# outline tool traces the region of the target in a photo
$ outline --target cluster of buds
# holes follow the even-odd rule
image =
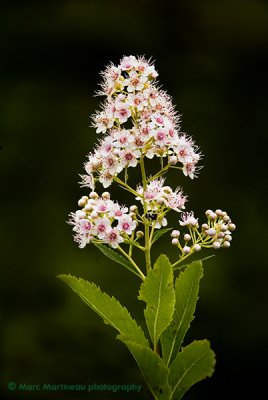
[[[75,241],[79,243],[79,247],[82,248],[87,244],[93,241],[97,243],[101,242],[109,244],[111,247],[116,248],[121,243],[133,234],[136,228],[135,214],[129,211],[127,207],[121,206],[117,203],[111,200],[109,192],[104,192],[100,198],[96,192],[91,192],[89,196],[84,196],[79,200],[78,205],[82,208],[74,213],[71,213],[69,222],[73,227]]]
[[[198,219],[194,217],[194,213],[183,213],[182,218],[179,222],[181,226],[188,228],[189,233],[185,233],[182,237],[180,230],[173,230],[171,234],[172,240],[172,244],[180,249],[183,257],[192,253],[200,251],[202,247],[209,248],[218,249],[222,247],[225,248],[229,248],[232,237],[232,232],[237,228],[225,211],[219,209],[214,212],[211,210],[206,210],[207,223],[202,224],[201,229],[199,229]],[[181,239],[183,240],[184,244],[181,244]]]
[[[155,81],[157,74],[154,67],[142,57],[138,58],[131,56],[123,58],[118,66],[109,65],[103,74],[102,90],[98,93],[106,96],[107,100],[103,105],[102,110],[94,115],[93,124],[97,132],[105,134],[94,152],[89,154],[85,167],[86,175],[82,175],[82,185],[87,186],[94,190],[96,180],[100,182],[104,188],[110,186],[116,176],[126,168],[136,166],[142,156],[151,159],[155,156],[166,159],[170,166],[182,169],[185,176],[195,177],[197,170],[197,164],[200,159],[200,154],[192,139],[179,131],[179,117],[174,109],[170,96],[164,91],[158,88]]]

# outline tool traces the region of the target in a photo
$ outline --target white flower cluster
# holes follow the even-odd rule
[[[181,226],[188,227],[189,233],[183,234],[184,245],[181,244],[179,239],[182,233],[178,230],[173,230],[171,234],[172,240],[172,244],[178,247],[184,255],[199,251],[203,247],[217,249],[221,247],[229,249],[232,238],[231,234],[235,230],[236,226],[235,225],[225,211],[219,209],[214,212],[211,210],[206,210],[207,223],[202,224],[200,232],[198,229],[199,227],[198,220],[194,216],[193,212],[182,214],[182,218],[179,222]]]
[[[136,192],[140,195],[135,199],[141,201],[142,204],[146,203],[148,213],[147,218],[155,221],[154,224],[154,228],[158,229],[162,226],[167,226],[167,221],[165,215],[168,211],[173,210],[177,212],[181,212],[185,208],[186,196],[184,196],[182,190],[178,187],[174,192],[170,186],[164,186],[165,178],[159,178],[151,181],[147,186],[145,192],[141,185],[138,186]]]
[[[70,214],[69,223],[73,225],[74,237],[81,249],[91,242],[104,243],[118,250],[130,260],[137,270],[137,266],[132,258],[133,246],[145,253],[146,268],[150,269],[150,258],[148,254],[154,241],[154,230],[167,226],[166,214],[171,210],[181,213],[180,226],[188,228],[188,232],[183,235],[184,244],[180,243],[180,230],[172,231],[172,244],[180,248],[181,256],[179,262],[187,256],[203,247],[211,247],[215,249],[222,247],[230,247],[231,233],[235,228],[226,212],[219,210],[206,212],[208,221],[199,229],[198,220],[192,212],[183,212],[187,199],[179,186],[174,190],[165,184],[164,174],[171,168],[181,169],[184,175],[194,179],[197,169],[197,164],[201,156],[192,139],[179,131],[179,116],[175,111],[170,97],[162,90],[158,88],[155,80],[158,75],[153,65],[142,57],[129,56],[122,59],[118,66],[109,65],[102,74],[103,80],[99,94],[107,97],[102,110],[93,116],[93,125],[99,133],[103,134],[94,152],[89,154],[85,167],[86,175],[82,175],[82,185],[91,188],[90,196],[83,196],[79,201],[80,210]],[[143,211],[139,213],[138,206],[132,205],[129,209],[111,200],[109,192],[104,192],[100,197],[95,191],[95,184],[98,180],[105,189],[115,181],[134,196],[142,204]],[[127,168],[139,166],[142,184],[137,185],[136,190],[129,186]],[[157,173],[150,177],[146,174],[144,158],[152,159],[156,156],[160,161],[160,167]],[[119,245],[124,242],[129,245],[128,255]],[[124,170],[125,174],[121,180],[117,175]]]
[[[94,191],[95,180],[100,181],[105,189],[113,182],[114,177],[118,175],[123,169],[136,166],[140,158],[145,156],[150,159],[154,157],[166,157],[169,164],[173,166],[178,164],[183,171],[184,175],[194,178],[197,170],[197,164],[200,159],[200,154],[192,139],[179,131],[179,117],[175,111],[170,98],[165,91],[159,89],[156,84],[155,79],[158,75],[154,67],[142,57],[129,56],[123,58],[118,66],[109,65],[103,73],[102,89],[99,94],[107,96],[107,100],[103,105],[103,109],[93,117],[93,125],[99,133],[105,134],[94,152],[88,155],[88,160],[85,164],[86,175],[82,175],[82,186],[88,186]]]
[[[132,233],[136,228],[137,223],[133,218],[136,214],[129,213],[127,207],[121,206],[110,199],[110,195],[108,192],[104,192],[100,198],[96,192],[91,192],[89,196],[83,196],[78,203],[82,209],[70,214],[70,218],[69,223],[74,225],[73,230],[75,233],[74,240],[79,243],[79,247],[82,248],[92,241],[106,243],[115,248],[127,238],[132,235]]]

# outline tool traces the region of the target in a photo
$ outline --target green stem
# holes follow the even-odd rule
[[[174,263],[172,264],[172,268],[173,268],[175,267],[187,258],[193,254],[192,252],[191,252],[187,254]],[[180,268],[175,268],[178,269]]]
[[[142,156],[140,159],[140,164],[142,177],[143,193],[143,198],[144,218],[144,226],[145,252],[146,267],[147,273],[148,273],[151,268],[151,264],[150,245],[150,224],[146,217],[148,210],[146,201],[144,197],[144,194],[147,188],[147,179],[145,169],[144,160]]]
[[[170,168],[170,164],[167,164],[166,166],[162,168],[153,176],[149,178],[149,181],[151,181],[159,177],[164,173]]]
[[[143,281],[145,280],[145,276],[131,257],[119,246],[117,247],[122,254],[128,259],[137,271],[138,272],[140,276]]]
[[[133,194],[138,197],[141,197],[140,194],[133,189],[126,183],[121,180],[121,179],[116,176],[113,179],[117,182],[124,188]]]

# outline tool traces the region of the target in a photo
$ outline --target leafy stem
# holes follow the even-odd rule
[[[144,214],[145,216],[144,221],[144,225],[145,245],[145,251],[146,269],[148,273],[151,268],[151,264],[150,245],[150,224],[146,217],[148,210],[147,203],[145,198],[145,194],[147,187],[147,180],[145,168],[144,159],[142,156],[140,159],[141,175],[142,175],[143,195],[143,200]]]

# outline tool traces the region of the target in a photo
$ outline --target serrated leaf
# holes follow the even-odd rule
[[[183,349],[176,357],[170,366],[169,383],[172,389],[173,399],[180,400],[187,391],[196,383],[213,374],[215,362],[215,357],[214,353],[210,348],[210,343],[206,340],[202,340],[198,341],[194,341]]]
[[[136,275],[140,277],[140,276],[137,272],[133,267],[129,260],[128,260],[124,257],[120,255],[114,250],[102,244],[98,243],[94,243],[94,244],[104,255],[117,263],[122,265]]]
[[[146,308],[144,312],[147,325],[155,350],[160,337],[160,336],[170,323],[174,312],[175,300],[175,293],[173,285],[173,273],[171,265],[168,258],[164,255],[161,255],[156,262],[153,269],[150,270],[144,282],[142,283],[139,295],[139,299],[146,302]]]
[[[119,301],[103,292],[93,283],[91,283],[81,278],[77,278],[70,275],[59,275],[58,277],[64,282],[91,308],[103,319],[106,324],[108,324],[117,330],[120,334],[125,336],[128,339],[134,342],[140,343],[141,345],[149,347],[149,344],[142,330],[131,316],[127,309],[119,303]]]
[[[152,244],[156,242],[160,237],[172,229],[173,228],[166,228],[164,229],[160,229],[154,232],[152,242]]]
[[[187,266],[184,271],[181,272],[176,280],[175,285],[176,304],[172,322],[161,336],[162,353],[167,366],[169,364],[180,349],[187,331],[189,330],[190,324],[194,317],[198,296],[200,279],[202,278],[203,274],[202,261],[195,261]]]
[[[171,400],[171,389],[168,383],[168,378],[169,370],[165,365],[163,361],[156,352],[154,352],[149,348],[133,342],[128,340],[120,335],[117,337],[126,345],[132,354],[138,365],[150,390],[154,396],[155,399],[160,400]]]

